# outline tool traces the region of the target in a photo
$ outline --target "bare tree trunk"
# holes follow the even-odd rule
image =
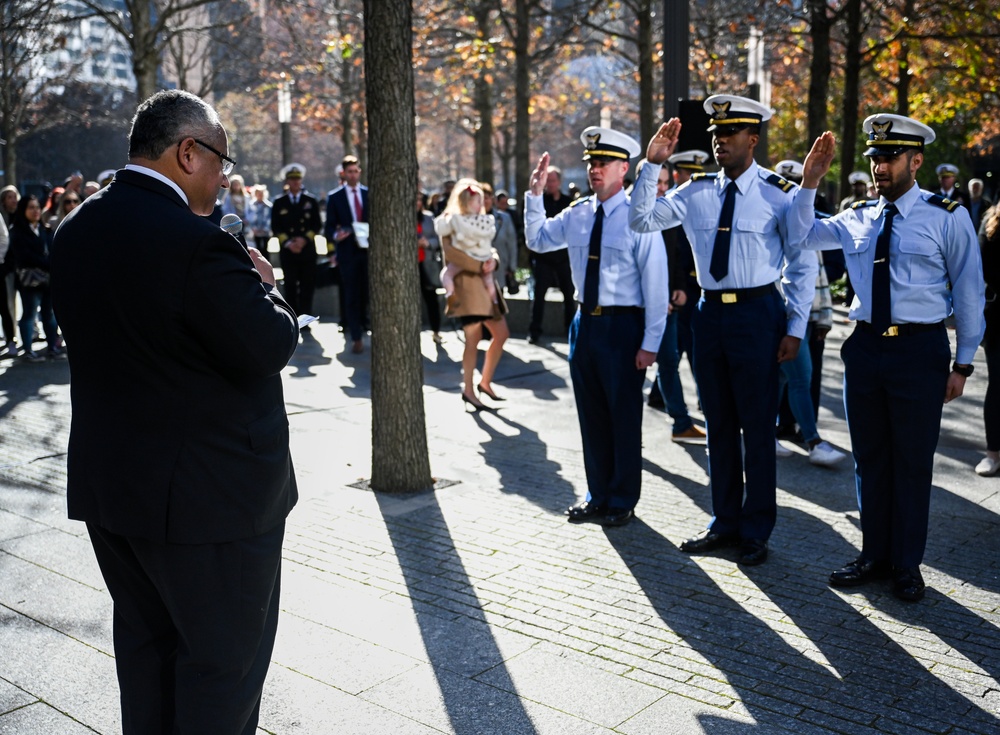
[[[843,112],[842,144],[841,148],[842,158],[839,197],[851,190],[848,178],[854,168],[858,130],[859,89],[861,64],[861,0],[847,0],[845,66]]]
[[[420,344],[420,305],[413,211],[418,181],[412,57],[412,0],[364,0],[366,86],[371,174],[371,246],[370,253],[372,328],[372,489],[387,492],[411,492],[432,487],[429,465],[422,386],[423,378]]]
[[[487,65],[483,62],[477,70],[474,85],[474,106],[479,120],[474,135],[475,147],[475,175],[478,181],[494,184],[493,152],[492,148],[494,131],[492,93],[490,82],[487,75]],[[489,40],[490,30],[489,25],[490,3],[482,3],[476,10],[477,34],[480,42],[486,44]]]
[[[909,101],[910,77],[908,61],[909,57],[909,43],[904,32],[902,39],[900,57],[898,61],[898,81],[896,85],[897,98],[896,113],[903,116],[909,116]],[[915,17],[915,0],[905,0],[903,12],[904,23]]]
[[[807,106],[808,128],[807,140],[810,144],[826,130],[828,125],[827,102],[831,69],[830,34],[832,21],[828,13],[827,0],[809,0],[809,17],[812,52]]]
[[[654,76],[652,26],[652,0],[640,0],[637,13],[638,17],[638,39],[637,48],[639,77],[640,129],[640,140],[644,143],[652,138],[656,128],[654,116]]]
[[[131,3],[130,9],[131,15],[132,34],[128,38],[133,54],[133,70],[137,85],[137,99],[141,103],[157,92],[157,73],[159,62],[155,33],[151,11],[152,3],[140,1]]]
[[[523,213],[524,194],[533,165],[530,160],[530,114],[529,35],[531,31],[529,24],[528,0],[516,0],[514,45],[515,57],[515,138],[514,142],[515,152],[515,187],[518,193],[518,203]]]

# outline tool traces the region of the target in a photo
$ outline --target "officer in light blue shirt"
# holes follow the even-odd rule
[[[794,358],[807,327],[818,269],[817,259],[793,246],[789,225],[797,186],[753,162],[762,124],[771,117],[770,109],[753,100],[729,95],[713,95],[705,101],[713,135],[713,151],[722,173],[697,175],[659,199],[655,198],[656,166],[646,166],[633,187],[630,225],[639,232],[650,232],[681,225],[692,245],[698,281],[705,292],[693,316],[694,364],[708,431],[709,459],[714,516],[707,530],[681,544],[682,552],[702,553],[729,546],[740,546],[740,564],[758,565],[767,559],[767,541],[776,521],[776,477],[774,423],[777,410],[779,362]],[[681,122],[675,118],[664,124],[649,143],[646,156],[652,164],[666,161],[678,144]],[[784,270],[784,300],[775,285]]]
[[[612,129],[589,127],[581,134],[592,196],[580,199],[550,219],[546,219],[542,198],[550,159],[544,153],[531,177],[525,200],[525,232],[528,248],[539,254],[567,248],[579,307],[571,325],[569,362],[581,428],[588,492],[584,501],[566,510],[569,522],[596,521],[610,527],[629,523],[640,496],[642,392],[646,369],[654,362],[666,324],[669,300],[667,258],[660,234],[637,234],[628,227],[629,201],[623,189],[630,158],[637,156],[641,146],[631,138]]]
[[[845,402],[856,467],[856,481],[864,545],[857,559],[830,574],[831,586],[850,587],[891,576],[893,593],[905,601],[920,601],[926,590],[919,567],[925,550],[934,455],[939,435],[943,404],[961,395],[972,370],[971,362],[984,333],[984,279],[977,238],[968,211],[957,202],[918,188],[915,177],[924,159],[923,147],[936,139],[932,129],[914,119],[892,114],[875,114],[862,123],[870,145],[866,151],[879,199],[859,202],[832,218],[813,221],[805,244],[812,249],[843,248],[856,295],[850,311],[858,326],[841,348],[845,367]],[[814,191],[834,160],[835,141],[829,131],[818,138],[804,164],[803,189],[795,203],[796,209],[811,210]],[[955,363],[949,368],[952,353],[944,320],[954,313],[957,347]]]

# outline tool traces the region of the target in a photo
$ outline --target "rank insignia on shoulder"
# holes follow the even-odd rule
[[[771,174],[766,177],[766,181],[771,184],[776,186],[786,193],[796,186],[794,183],[785,179],[777,174]]]
[[[879,200],[863,200],[857,201],[851,204],[851,209],[859,209],[870,206],[873,206],[877,204]]]
[[[714,180],[719,177],[717,172],[698,172],[700,173],[695,173],[690,177],[689,181],[710,180]]]
[[[934,194],[928,198],[928,202],[945,209],[950,212],[953,212],[961,204],[958,201],[952,200],[937,194]]]
[[[582,204],[591,200],[592,198],[590,195],[585,197],[581,197],[572,202],[569,206],[574,207]]]

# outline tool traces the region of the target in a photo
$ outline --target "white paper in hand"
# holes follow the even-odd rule
[[[359,247],[365,249],[369,248],[369,223],[363,222],[355,222],[353,225],[353,230]]]
[[[298,324],[299,330],[306,326],[319,319],[320,317],[306,314],[298,315]]]

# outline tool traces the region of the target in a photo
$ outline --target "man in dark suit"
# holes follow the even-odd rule
[[[280,374],[299,341],[295,314],[275,289],[272,268],[257,250],[248,250],[206,219],[233,166],[225,130],[213,108],[189,93],[174,90],[156,94],[138,107],[129,138],[129,164],[65,220],[52,247],[51,272],[54,305],[70,348],[72,420],[68,454],[68,510],[71,519],[85,521],[114,606],[114,644],[121,694],[123,735],[254,734],[277,624],[281,551],[285,519],[297,498]]]
[[[362,342],[368,299],[368,244],[367,233],[357,236],[355,224],[369,222],[369,203],[367,187],[360,184],[361,169],[357,157],[347,155],[342,161],[344,185],[328,195],[325,230],[329,251],[331,265],[339,267],[344,295],[345,316],[353,353],[360,354],[365,349]]]
[[[280,245],[279,260],[283,273],[283,293],[297,315],[308,314],[312,312],[317,273],[317,254],[315,246],[315,238],[322,228],[319,200],[303,190],[303,180],[306,169],[302,164],[290,163],[282,169],[281,174],[287,188],[285,193],[274,200],[272,208],[272,230]],[[307,325],[302,331],[310,330]]]

